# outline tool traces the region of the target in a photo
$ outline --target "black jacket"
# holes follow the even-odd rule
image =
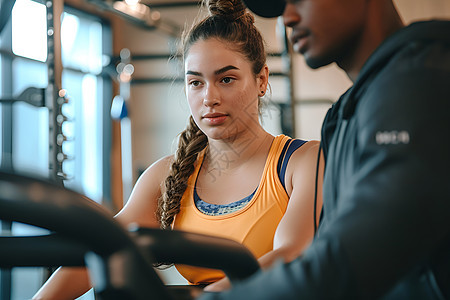
[[[263,272],[236,286],[229,292],[218,295],[207,295],[204,299],[425,299],[445,299],[450,296],[450,116],[450,22],[433,21],[412,24],[391,36],[376,50],[363,67],[356,82],[328,112],[322,128],[322,144],[326,159],[324,186],[324,210],[318,234],[312,244],[301,257],[288,264],[279,264],[268,272]]]

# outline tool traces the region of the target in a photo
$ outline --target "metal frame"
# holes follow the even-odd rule
[[[29,87],[19,95],[0,98],[0,103],[2,107],[1,129],[2,147],[2,156],[0,167],[3,171],[14,173],[13,158],[13,139],[12,135],[13,121],[13,104],[18,101],[25,102],[36,107],[48,107],[49,115],[49,179],[59,186],[63,186],[66,178],[62,168],[64,160],[69,159],[63,152],[62,146],[66,138],[62,131],[62,125],[67,119],[62,112],[63,105],[69,101],[61,87],[62,64],[61,59],[61,39],[60,35],[61,23],[61,15],[64,10],[64,0],[47,0],[38,2],[46,5],[47,29],[47,41],[48,51],[47,55],[48,83],[46,88]],[[9,0],[2,0],[0,15],[0,32],[3,36],[5,41],[12,42],[10,16],[15,1]],[[11,299],[11,269],[0,269],[0,299]],[[12,61],[15,56],[10,50],[2,49],[2,72],[11,72]],[[2,87],[4,95],[12,95],[11,84],[12,74],[2,74]],[[1,235],[10,235],[12,228],[11,221],[0,220]],[[110,180],[109,176],[103,176],[103,195],[110,200]],[[107,129],[111,127],[108,109],[104,109],[104,121],[103,126]],[[109,157],[109,150],[111,143],[110,137],[105,140],[103,151],[104,157]],[[103,173],[106,175],[110,173],[109,164],[101,163],[104,167]],[[3,44],[4,48],[11,49],[11,45]],[[110,83],[108,87],[112,92],[112,87]],[[106,73],[100,76],[107,77]],[[109,84],[104,81],[104,86]]]

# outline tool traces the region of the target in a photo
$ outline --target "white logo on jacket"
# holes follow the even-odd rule
[[[409,144],[410,140],[410,136],[408,132],[406,131],[378,131],[376,134],[376,142],[378,145],[389,144],[394,144],[392,145],[401,144]]]

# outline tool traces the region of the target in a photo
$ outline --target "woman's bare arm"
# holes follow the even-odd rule
[[[322,206],[323,156],[318,169],[317,162],[319,147],[319,142],[315,141],[310,141],[294,152],[289,161],[286,174],[286,189],[290,198],[286,212],[283,217],[278,226],[274,238],[274,247],[272,251],[263,256],[259,260],[262,268],[270,267],[275,261],[281,258],[286,262],[291,261],[300,255],[309,245],[312,241],[314,234],[314,195],[317,189],[316,218],[318,221]],[[316,172],[318,172],[318,177],[317,188],[315,184],[316,176]]]

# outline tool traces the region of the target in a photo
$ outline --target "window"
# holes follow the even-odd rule
[[[45,62],[47,58],[47,48],[46,41],[47,37],[46,22],[46,9],[44,5],[30,0],[17,0],[13,8],[11,17],[12,19],[12,50],[14,54],[33,59]]]

